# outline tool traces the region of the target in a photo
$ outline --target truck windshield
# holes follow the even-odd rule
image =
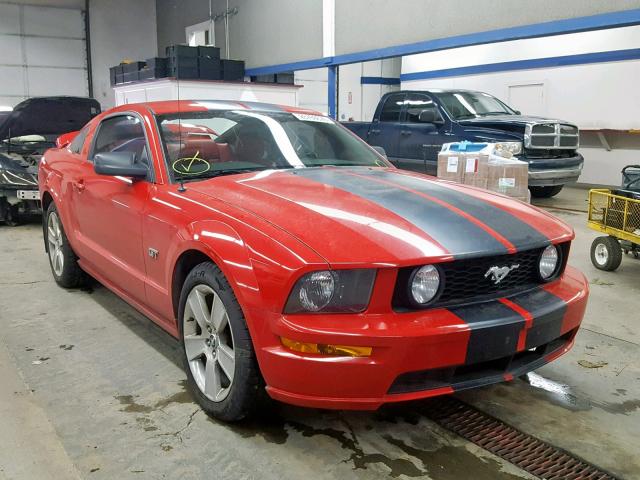
[[[202,112],[184,112],[159,116],[157,118],[170,173],[174,181],[198,180],[222,175],[272,169],[315,167],[328,165],[339,166],[391,166],[388,162],[358,138],[329,118],[316,114],[247,110],[210,110]]]
[[[461,91],[459,92],[442,92],[434,94],[450,115],[453,118],[457,120],[468,118],[472,118],[489,115],[514,115],[516,112],[498,99],[488,94],[480,92],[471,92]]]

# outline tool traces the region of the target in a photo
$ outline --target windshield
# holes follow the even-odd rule
[[[469,92],[461,91],[459,92],[448,92],[434,93],[451,117],[457,120],[490,115],[512,115],[517,113],[498,99],[488,94],[480,92]]]
[[[271,169],[314,167],[329,165],[340,166],[390,166],[385,160],[360,140],[330,119],[320,115],[282,112],[235,110],[213,110],[204,112],[187,112],[158,116],[158,122],[170,172],[174,181],[198,180],[219,175]]]

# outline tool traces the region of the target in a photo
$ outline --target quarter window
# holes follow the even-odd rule
[[[69,150],[74,153],[79,154],[82,150],[85,141],[88,133],[88,126],[85,126],[78,134],[70,144],[69,146]]]

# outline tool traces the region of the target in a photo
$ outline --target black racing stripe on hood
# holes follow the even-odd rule
[[[549,239],[531,226],[504,210],[494,206],[477,198],[425,179],[378,170],[357,171],[361,175],[368,175],[432,196],[457,208],[464,211],[474,217],[505,238],[519,250],[536,248],[550,244]]]
[[[510,356],[517,352],[517,346],[520,333],[525,326],[525,320],[522,316],[499,301],[492,301],[483,303],[453,308],[448,309],[454,314],[467,323],[470,329],[470,334],[468,342],[465,364],[473,364]]]
[[[370,201],[387,210],[392,212],[408,221],[439,243],[457,258],[480,256],[491,254],[507,254],[506,247],[483,229],[454,212],[418,195],[374,181],[369,182],[357,176],[349,175],[339,169],[309,168],[296,170],[290,173],[321,183],[335,187]],[[368,169],[353,169],[354,172],[361,173]]]
[[[561,329],[564,317],[567,307],[565,301],[553,294],[543,289],[536,289],[536,290],[515,296],[509,300],[526,310],[532,315],[532,326],[526,331],[525,345],[527,349],[534,348],[547,343],[561,336]]]

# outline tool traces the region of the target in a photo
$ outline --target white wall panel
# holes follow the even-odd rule
[[[15,95],[22,96],[26,95],[25,81],[24,76],[24,68],[20,66],[0,66],[0,96],[11,96]]]
[[[88,90],[86,71],[83,69],[71,69],[36,67],[32,67],[27,70],[27,74],[29,90],[29,96],[36,96],[67,95],[74,96],[88,96]]]
[[[10,4],[0,4],[0,33],[7,33],[18,34],[20,31],[20,11],[18,5]]]
[[[86,64],[85,45],[83,40],[75,40],[55,38],[25,37],[25,48],[27,63],[31,65],[43,66],[66,67],[85,68]]]
[[[84,22],[81,10],[61,8],[49,8],[43,7],[25,6],[23,15],[24,27],[24,33],[28,35],[59,37],[84,38],[85,34],[84,29]]]
[[[68,2],[62,4],[58,7],[29,5],[25,2],[18,4],[0,2],[0,66],[0,96],[5,104],[16,105],[26,97],[37,96],[68,95],[88,96],[86,56],[84,34],[85,27],[83,11]]]
[[[23,60],[21,37],[16,35],[6,35],[0,34],[0,64],[23,65]]]

